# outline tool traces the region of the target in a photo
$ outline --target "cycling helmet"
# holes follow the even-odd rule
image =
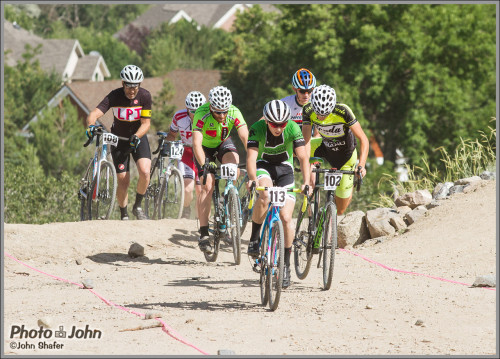
[[[276,123],[284,123],[288,121],[290,117],[290,112],[291,114],[290,108],[286,103],[280,100],[272,100],[265,105],[263,109],[263,115],[265,119],[271,122]]]
[[[326,116],[332,112],[336,104],[336,94],[334,89],[327,85],[320,85],[313,90],[310,101],[312,106],[313,111],[318,115]]]
[[[205,97],[201,92],[197,91],[192,91],[186,96],[185,103],[187,108],[191,110],[195,110],[206,102],[206,98]]]
[[[293,87],[306,90],[308,89],[312,89],[317,86],[316,85],[316,79],[312,72],[304,68],[302,68],[297,71],[294,74],[292,78],[292,83]]]
[[[224,110],[228,110],[232,103],[232,96],[230,90],[227,88],[222,86],[218,86],[211,89],[209,93],[209,101],[212,107],[217,109]]]
[[[141,69],[138,67],[134,65],[126,65],[122,70],[120,74],[121,79],[126,82],[129,83],[137,84],[141,83],[144,79],[143,73]]]

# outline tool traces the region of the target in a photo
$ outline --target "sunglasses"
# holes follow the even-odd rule
[[[308,93],[308,94],[312,93],[313,90],[311,89],[306,89],[308,90],[302,89],[298,89],[298,90],[301,94],[305,94]]]
[[[281,123],[277,123],[269,122],[268,120],[269,125],[273,128],[282,128],[286,127],[287,123],[288,122]]]
[[[228,110],[222,111],[218,111],[212,110],[212,112],[218,115],[223,115],[228,113]]]
[[[139,84],[127,83],[125,83],[125,86],[128,88],[135,88],[139,87]]]

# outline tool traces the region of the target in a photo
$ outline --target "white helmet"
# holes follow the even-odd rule
[[[197,91],[192,91],[186,96],[185,103],[187,108],[191,110],[195,110],[206,102],[206,98],[205,97],[201,92]]]
[[[332,112],[336,104],[336,94],[334,89],[327,85],[320,85],[313,90],[310,101],[312,106],[313,111],[318,115],[326,116]]]
[[[232,103],[232,96],[230,90],[227,88],[222,86],[218,86],[211,89],[209,93],[209,101],[212,107],[217,109],[224,110],[228,110]]]
[[[141,69],[137,66],[133,65],[126,65],[122,70],[120,74],[121,79],[126,82],[129,83],[137,84],[141,83],[144,79],[143,73]]]
[[[271,122],[276,123],[284,123],[288,121],[290,117],[290,112],[291,114],[290,108],[286,103],[280,100],[272,100],[265,105],[263,109],[263,115],[265,119]]]

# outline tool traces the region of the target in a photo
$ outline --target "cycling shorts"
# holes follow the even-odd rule
[[[151,153],[148,140],[146,135],[140,139],[140,142],[136,150],[125,156],[124,155],[130,148],[129,142],[126,140],[119,140],[117,145],[111,152],[112,157],[115,168],[117,173],[129,172],[130,160],[130,154],[131,154],[135,162],[142,158],[146,158],[151,159]]]
[[[195,165],[194,160],[193,152],[191,147],[184,147],[184,153],[180,162],[178,162],[178,167],[180,171],[183,176],[183,178],[194,179],[196,184],[199,185],[200,183],[198,175],[198,170]]]
[[[264,160],[258,160],[257,163],[257,179],[259,180],[262,178],[268,178],[272,181],[273,185],[277,187],[294,188],[295,184],[294,179],[294,173],[293,169],[290,165],[284,164],[275,165],[268,162]],[[291,199],[295,201],[296,193],[292,192],[287,192],[286,196]]]
[[[209,159],[209,162],[214,162],[216,158],[222,164],[222,159],[225,154],[231,152],[237,153],[236,147],[229,137],[224,141],[219,146],[214,148],[210,148],[202,146],[205,156]],[[198,170],[198,176],[201,177],[203,176],[203,166],[199,164],[195,157],[194,158],[196,167]]]

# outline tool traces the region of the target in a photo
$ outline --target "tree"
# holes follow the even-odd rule
[[[168,129],[176,109],[175,105],[171,104],[171,102],[175,93],[174,87],[168,78],[165,78],[163,82],[163,87],[159,94],[153,99],[153,103],[155,104],[156,108],[155,114],[151,120],[151,126],[153,130],[158,131],[163,131],[168,132]]]

